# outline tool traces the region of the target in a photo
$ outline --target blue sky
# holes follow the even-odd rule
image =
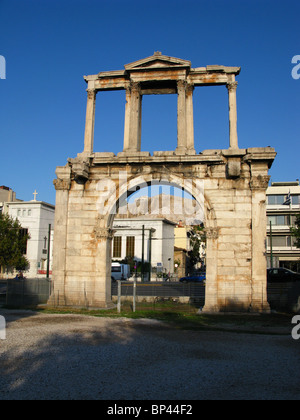
[[[0,184],[14,188],[19,199],[32,200],[35,188],[39,199],[55,204],[55,191],[52,183],[56,166],[64,166],[69,157],[74,157],[83,150],[86,98],[86,85],[82,76],[109,70],[120,70],[126,64],[151,55],[157,50],[166,55],[191,60],[193,68],[214,64],[242,67],[237,94],[238,106],[238,131],[240,148],[273,146],[279,154],[270,172],[273,182],[299,179],[299,103],[300,81],[292,78],[292,57],[300,54],[299,31],[300,0],[216,0],[212,1],[192,0],[125,0],[0,0],[0,54],[6,59],[6,80],[0,80],[0,135],[1,149]],[[197,152],[212,148],[227,148],[229,143],[227,91],[225,87],[196,88],[194,97],[195,141]],[[176,146],[176,95],[143,97],[142,151],[174,150]],[[112,151],[116,153],[122,150],[125,100],[125,92],[108,92],[97,94],[95,138],[95,151]]]

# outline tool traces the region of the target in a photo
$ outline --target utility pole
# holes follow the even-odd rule
[[[144,279],[144,254],[145,250],[144,246],[145,232],[145,225],[143,225],[142,228],[142,258],[141,275],[141,280],[143,283]]]
[[[152,229],[150,229],[149,234],[149,281],[151,281],[152,266],[151,262],[152,258]]]

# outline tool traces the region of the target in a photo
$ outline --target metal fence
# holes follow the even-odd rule
[[[113,302],[118,304],[118,293],[120,296],[119,303],[123,310],[146,310],[196,312],[205,305],[205,285],[202,283],[191,283],[169,282],[164,281],[158,282],[137,282],[135,287],[134,282],[121,282],[119,292],[118,289],[118,282],[113,282],[111,291]],[[52,283],[50,279],[29,279],[17,280],[7,280],[6,291],[2,280],[0,290],[0,296],[1,304],[6,304],[13,307],[32,306],[42,304],[46,304],[51,294]],[[268,284],[267,293],[269,303],[272,310],[289,312],[300,313],[300,282],[292,283],[274,283]]]
[[[114,301],[116,302],[119,294],[121,297],[121,304],[123,309],[147,310],[174,311],[183,310],[181,311],[195,312],[205,305],[205,285],[201,283],[160,282],[136,282],[136,290],[133,282],[121,282],[121,289],[118,293],[118,282],[114,282],[112,285],[112,296]]]
[[[14,279],[7,281],[6,296],[6,305],[11,306],[17,307],[22,306],[32,306],[40,304],[45,304],[48,300],[51,293],[51,279],[22,279],[20,280]]]
[[[270,305],[271,309],[279,311],[285,311],[297,313],[300,313],[300,282],[289,282],[287,283],[269,283],[267,289],[268,301]]]

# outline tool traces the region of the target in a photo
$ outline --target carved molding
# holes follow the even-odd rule
[[[139,82],[130,81],[130,90],[132,93],[136,93],[134,92],[141,94],[141,87]]]
[[[88,159],[84,159],[80,158],[73,159],[69,158],[68,161],[72,168],[72,170],[74,174],[75,181],[80,184],[84,183],[88,180],[89,174],[90,163]]]
[[[177,82],[177,86],[178,92],[183,90],[185,91],[187,87],[187,81],[185,80],[178,80]]]
[[[209,239],[214,239],[214,240],[219,238],[219,233],[220,229],[218,228],[205,228],[204,230],[206,234],[206,238]]]
[[[62,190],[66,190],[66,191],[70,190],[71,186],[71,181],[69,180],[55,179],[53,182],[53,183],[55,187],[56,191]]]
[[[97,226],[94,228],[94,232],[95,238],[97,240],[105,239],[108,240],[112,240],[116,231],[110,228],[106,228]]]
[[[193,93],[195,89],[195,88],[194,84],[188,83],[187,83],[186,87],[186,91],[187,95],[189,95],[193,94]]]
[[[227,88],[229,92],[232,91],[236,91],[238,86],[238,82],[231,82],[227,83]]]
[[[87,93],[89,101],[90,100],[94,100],[96,97],[97,91],[94,89],[87,89]]]
[[[252,177],[250,181],[250,186],[251,190],[266,190],[268,187],[271,176],[266,176],[258,175],[259,176]]]

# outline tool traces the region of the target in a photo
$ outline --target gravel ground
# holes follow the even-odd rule
[[[265,335],[224,332],[178,330],[158,321],[146,320],[114,319],[75,315],[51,315],[22,311],[1,311],[7,322],[7,340],[0,340],[0,400],[46,400],[87,399],[110,400],[156,400],[251,399],[300,399],[300,341],[294,341],[290,335]]]

